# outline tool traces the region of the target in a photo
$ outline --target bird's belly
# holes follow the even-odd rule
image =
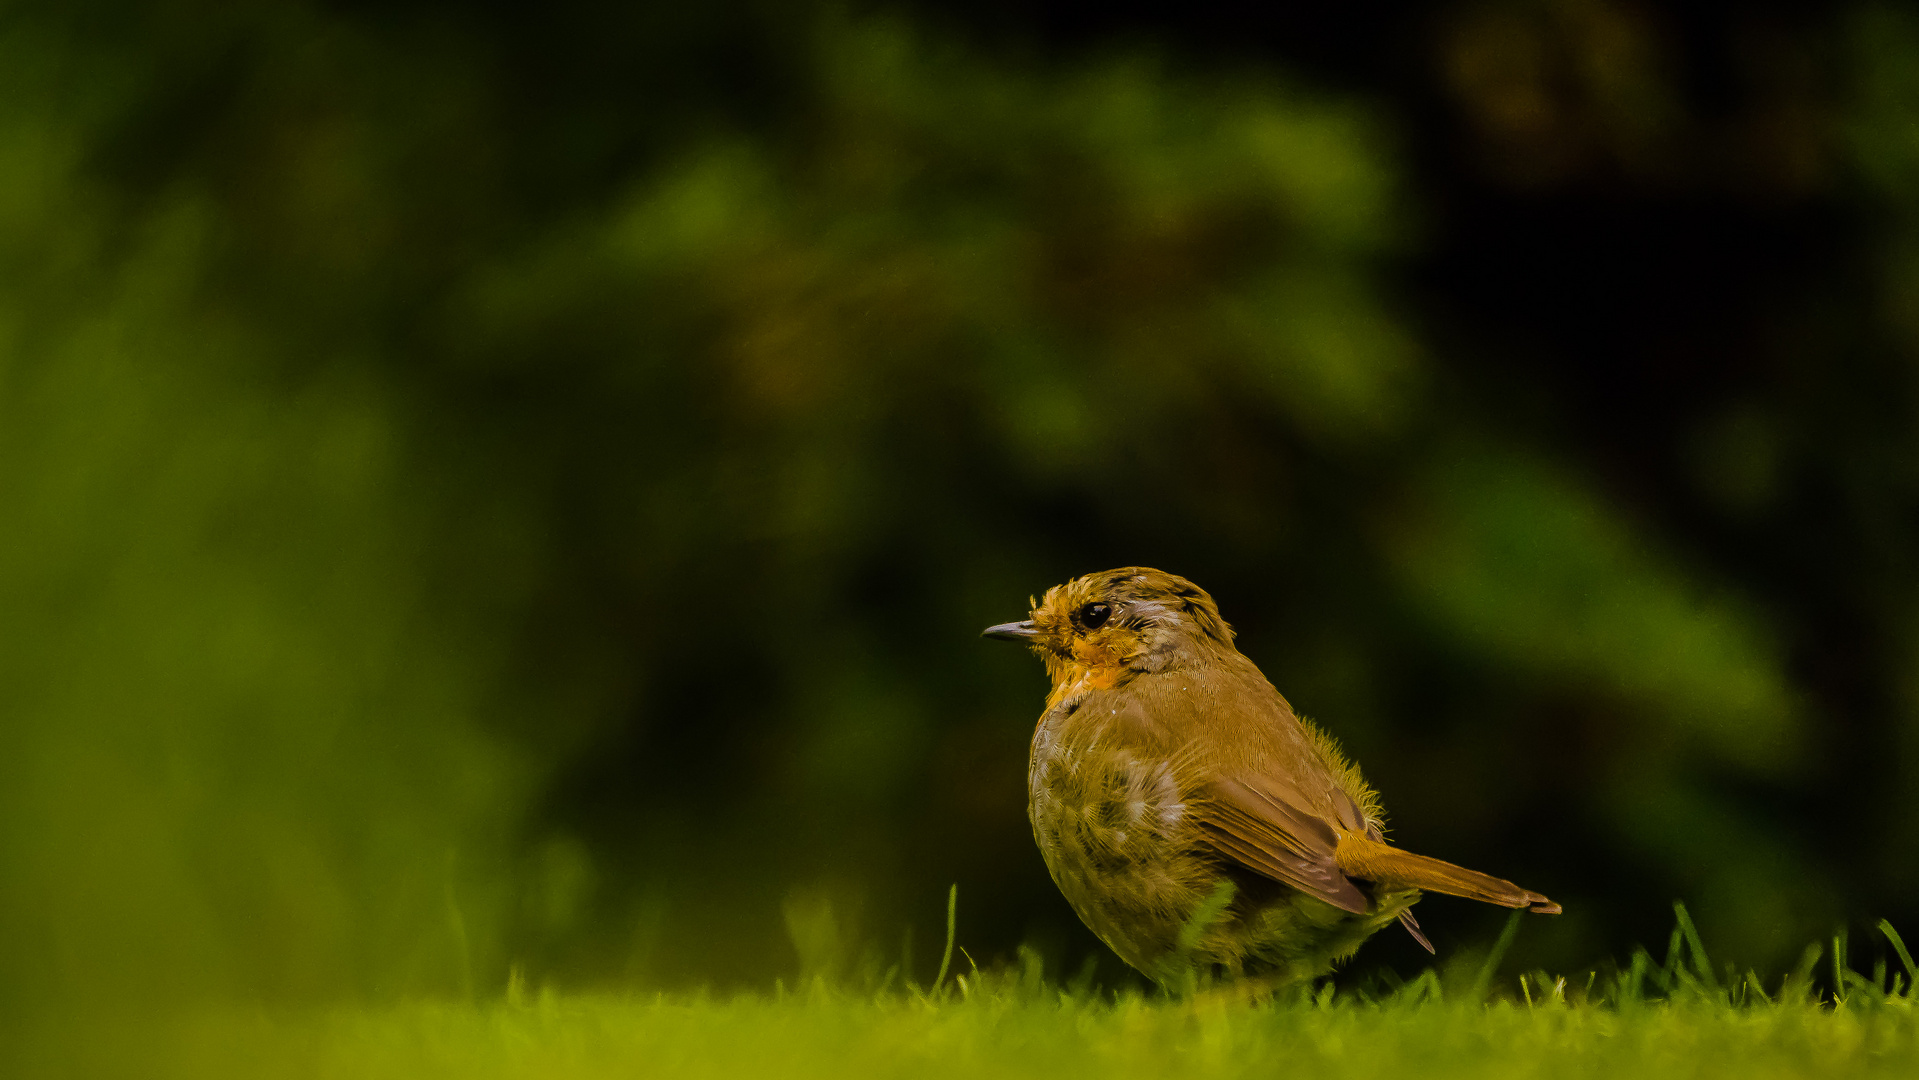
[[[1187,815],[1187,795],[1172,764],[1124,748],[1049,738],[1043,727],[1036,735],[1029,777],[1029,808],[1036,840],[1055,882],[1081,919],[1127,963],[1150,973],[1176,945],[1181,929],[1217,884],[1217,871]]]

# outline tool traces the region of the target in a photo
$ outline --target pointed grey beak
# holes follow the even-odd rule
[[[989,627],[982,632],[982,637],[1019,642],[1028,641],[1036,636],[1037,632],[1031,620],[1016,622],[1010,622]]]

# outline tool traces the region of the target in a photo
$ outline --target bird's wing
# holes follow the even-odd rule
[[[1223,858],[1354,914],[1369,911],[1368,899],[1335,862],[1341,829],[1365,829],[1363,812],[1325,773],[1284,700],[1254,671],[1254,680],[1204,679],[1183,673],[1143,677],[1125,688],[1088,697],[1086,707],[1118,741],[1143,748],[1179,765],[1189,813],[1201,836]],[[1209,738],[1217,738],[1230,718],[1253,722],[1262,730],[1261,738],[1295,737],[1298,777],[1273,769],[1221,774],[1217,757],[1201,746]],[[1315,804],[1299,793],[1296,781],[1323,785],[1335,816],[1329,818],[1306,808]],[[1210,681],[1211,694],[1198,690]]]
[[[1334,863],[1339,837],[1332,824],[1263,785],[1234,779],[1214,779],[1199,790],[1190,810],[1207,840],[1222,855],[1254,871],[1352,913],[1364,913],[1370,908],[1367,898]]]

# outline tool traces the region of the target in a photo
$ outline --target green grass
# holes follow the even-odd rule
[[[1640,1080],[1692,1077],[1910,1076],[1919,1070],[1919,1029],[1910,956],[1887,927],[1896,962],[1862,974],[1844,966],[1842,939],[1772,985],[1713,973],[1683,913],[1664,964],[1642,952],[1618,972],[1570,981],[1535,975],[1493,986],[1485,974],[1450,993],[1435,973],[1377,992],[1335,992],[1329,984],[1277,1001],[1251,1001],[1225,987],[1176,998],[1064,988],[1044,977],[1030,956],[1021,967],[953,976],[934,989],[883,982],[862,992],[814,980],[802,989],[735,997],[530,994],[515,984],[499,1000],[483,1003],[415,1002],[384,1007],[286,1011],[223,1007],[158,1020],[80,1023],[43,1029],[21,1075],[354,1078],[843,1077],[1313,1077],[1619,1076]]]

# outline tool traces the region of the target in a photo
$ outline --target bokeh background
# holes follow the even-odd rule
[[[1683,898],[1718,958],[1777,971],[1814,938],[1884,917],[1919,933],[1919,15],[1890,5],[1478,0],[1342,5],[1080,4],[66,2],[5,4],[0,20],[0,967],[8,1009],[233,997],[285,1002],[499,993],[510,979],[578,988],[770,987],[773,978],[895,963],[923,982],[937,963],[948,885],[959,885],[960,943],[983,965],[1030,944],[1057,969],[1125,978],[1055,895],[1024,821],[1024,753],[1045,681],[1032,657],[976,638],[1052,583],[1110,565],[1157,564],[1210,588],[1256,663],[1365,764],[1406,846],[1509,876],[1565,902],[1565,917],[1528,921],[1511,963],[1572,971],[1662,943]],[[1420,913],[1444,960],[1485,944],[1504,913],[1437,898]],[[1387,934],[1352,969],[1416,972],[1425,954]]]

